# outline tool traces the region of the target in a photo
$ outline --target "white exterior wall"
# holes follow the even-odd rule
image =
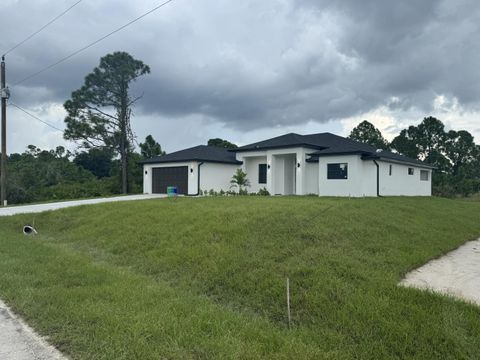
[[[431,169],[426,169],[414,166],[403,164],[386,162],[384,161],[378,161],[380,168],[380,195],[385,196],[431,196],[432,192],[432,173]],[[429,172],[428,182],[420,180],[420,170],[425,170]],[[408,175],[408,169],[409,167],[414,169],[414,175]],[[389,175],[389,166],[392,165],[392,176]]]
[[[359,156],[361,167],[360,165],[363,182],[362,180],[362,187],[361,196],[377,196],[377,168],[373,160],[361,160],[360,156]]]
[[[372,196],[376,196],[376,168],[372,161],[373,169],[358,155],[341,155],[337,156],[325,156],[319,158],[319,196],[349,196],[353,197]],[[327,165],[331,163],[348,163],[348,179],[327,179]]]
[[[241,166],[232,164],[210,163],[205,162],[200,168],[200,190],[208,191],[212,189],[218,192],[221,190],[227,191],[230,190],[231,183],[230,182],[237,168]],[[195,194],[196,192],[196,184],[195,186]]]
[[[270,194],[274,194],[276,193],[275,189],[284,188],[285,175],[279,176],[274,175],[280,172],[280,167],[284,166],[285,161],[274,161],[276,155],[283,155],[294,154],[296,158],[296,163],[293,163],[294,169],[295,189],[295,194],[304,195],[309,193],[306,188],[306,178],[305,174],[307,154],[316,151],[311,149],[299,147],[292,148],[278,149],[269,150],[242,152],[237,152],[237,160],[241,161],[244,163],[242,167],[253,185],[253,179],[258,185],[258,163],[257,166],[256,180],[248,171],[250,161],[254,161],[253,158],[266,157],[267,160],[267,184],[263,184],[259,188],[266,187]],[[256,189],[252,186],[249,191],[253,192]],[[275,162],[279,163],[277,168]],[[295,166],[299,163],[300,167]]]
[[[230,185],[230,181],[235,171],[239,167],[238,165],[210,163],[205,162],[201,165],[200,172],[200,190],[208,190],[212,189],[216,191],[224,190],[225,191],[229,190]],[[145,164],[143,168],[144,172],[144,194],[152,194],[152,169],[154,168],[188,166],[188,195],[196,195],[198,191],[198,162],[179,162],[177,163],[149,164]]]
[[[305,159],[312,150],[303,148],[291,148],[253,152],[237,153],[237,159],[244,162],[242,167],[251,183],[250,192],[257,192],[265,186],[272,195],[278,193],[274,189],[285,189],[286,164],[291,169],[294,181],[295,193],[299,195],[316,194],[323,196],[350,196],[354,197],[371,196],[377,196],[377,168],[372,160],[362,160],[359,155],[349,155],[327,156],[320,157],[318,163],[307,163]],[[432,170],[406,164],[377,161],[379,165],[379,183],[381,196],[431,196],[432,180]],[[200,190],[226,191],[230,189],[230,180],[239,165],[210,163],[205,162],[201,167]],[[148,164],[144,165],[144,194],[152,194],[152,169],[158,167],[188,166],[188,195],[197,195],[198,173],[198,162],[185,162],[181,163]],[[327,163],[348,163],[348,179],[344,180],[336,179],[327,179]],[[258,166],[262,163],[267,163],[267,184],[258,184]],[[420,180],[420,170],[427,170],[429,174],[429,181]],[[285,159],[274,155],[296,154],[296,161]],[[408,175],[408,167],[414,168],[414,175]],[[392,164],[392,176],[389,175],[389,168]]]
[[[330,156],[320,157],[319,162],[319,196],[350,196],[354,197],[371,196],[377,196],[377,168],[373,160],[362,160],[359,155],[341,155],[337,156]],[[431,186],[432,170],[410,165],[377,160],[379,166],[379,192],[381,196],[431,196]],[[327,163],[348,163],[348,179],[327,179]],[[425,170],[429,172],[429,181],[424,181],[420,180],[420,170]],[[414,168],[414,175],[408,175],[408,168]],[[389,175],[389,166],[392,165],[392,176]]]
[[[243,164],[243,170],[247,173],[247,177],[251,185],[248,189],[249,192],[257,192],[261,189],[267,186],[267,184],[261,184],[258,182],[259,178],[259,164],[267,164],[267,156],[261,156],[259,157],[252,157],[247,159],[249,160]],[[267,171],[268,174],[268,168]]]
[[[319,164],[317,163],[306,163],[306,172],[305,176],[306,180],[306,186],[305,190],[306,194],[314,194],[318,195],[319,193]]]

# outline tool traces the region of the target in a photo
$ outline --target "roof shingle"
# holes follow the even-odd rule
[[[178,162],[199,161],[230,164],[242,164],[242,162],[236,160],[235,153],[230,152],[226,149],[213,146],[201,145],[164,155],[149,159],[139,162],[142,164],[169,163]]]

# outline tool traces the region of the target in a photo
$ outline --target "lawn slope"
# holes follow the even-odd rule
[[[480,358],[480,309],[472,305],[426,292],[398,287],[397,283],[406,272],[480,235],[480,203],[431,198],[327,199],[312,197],[179,198],[87,206],[36,215],[34,219],[40,235],[28,239],[20,233],[23,224],[33,221],[33,214],[0,219],[0,296],[41,333],[50,337],[50,341],[74,359],[252,359],[257,358],[286,359],[380,359],[395,358],[449,359]],[[286,316],[285,280],[288,276],[292,293],[292,327],[288,327]]]

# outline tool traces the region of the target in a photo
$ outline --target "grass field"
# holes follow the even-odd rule
[[[50,342],[73,359],[473,359],[480,358],[480,308],[451,298],[396,286],[405,273],[469,240],[480,237],[480,203],[433,198],[327,199],[312,197],[238,197],[232,198],[165,199],[86,206],[35,215],[35,223],[40,235],[28,238],[21,234],[22,225],[32,222],[33,214],[0,219],[0,297],[40,333],[49,336]],[[288,328],[286,312],[285,279],[291,279],[292,326]]]

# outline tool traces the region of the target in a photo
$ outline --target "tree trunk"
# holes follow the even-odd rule
[[[121,145],[120,143],[121,149],[120,149],[122,172],[122,193],[127,195],[128,191],[128,141],[127,136],[128,126],[127,121],[128,123],[128,98],[127,85],[125,84],[121,90],[121,98],[120,121],[121,125],[120,127]]]
[[[122,193],[127,195],[128,191],[128,159],[126,146],[126,142],[124,136],[122,136],[122,147],[121,151],[122,181]]]

